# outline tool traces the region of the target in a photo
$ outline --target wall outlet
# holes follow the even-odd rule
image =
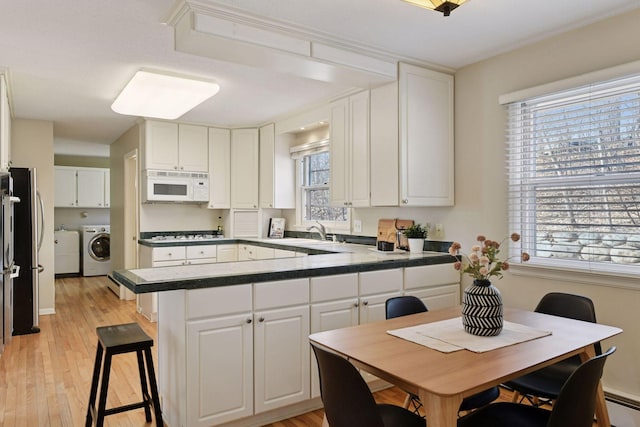
[[[353,226],[354,230],[354,232],[362,232],[362,221],[360,220],[354,220]]]
[[[444,238],[444,228],[442,224],[435,224],[434,231],[434,237],[440,239]]]

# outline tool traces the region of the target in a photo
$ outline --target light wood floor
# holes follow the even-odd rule
[[[85,421],[97,341],[95,330],[98,326],[123,323],[138,322],[151,337],[156,338],[156,326],[135,312],[135,301],[120,301],[107,287],[108,279],[102,276],[89,278],[77,277],[56,280],[56,315],[40,316],[41,333],[14,337],[12,342],[0,357],[0,426],[10,427],[57,426],[83,426]],[[140,401],[140,387],[135,354],[116,355],[113,361],[107,408]],[[135,427],[148,425],[145,421],[143,409],[107,416],[105,426]],[[324,411],[318,410],[294,418],[271,424],[266,427],[321,427]],[[381,403],[402,404],[405,394],[396,387],[375,394],[376,400]],[[154,345],[154,361],[157,365],[157,356]],[[508,394],[500,397],[505,400],[511,399]]]

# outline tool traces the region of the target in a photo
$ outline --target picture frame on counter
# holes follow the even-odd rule
[[[285,223],[285,218],[271,218],[269,222],[269,230],[268,237],[271,238],[278,239],[284,237]]]

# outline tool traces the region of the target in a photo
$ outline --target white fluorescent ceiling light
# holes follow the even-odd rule
[[[112,110],[120,114],[172,120],[181,116],[214,95],[219,91],[219,85],[215,83],[187,78],[154,73],[146,71],[138,71],[121,92],[111,106]]]

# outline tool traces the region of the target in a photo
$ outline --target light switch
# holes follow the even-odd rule
[[[362,232],[362,221],[360,220],[354,220],[354,232]]]

